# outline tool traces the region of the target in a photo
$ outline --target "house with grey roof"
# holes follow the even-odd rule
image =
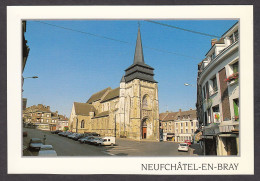
[[[187,140],[192,141],[190,142],[194,141],[194,134],[195,132],[198,128],[198,123],[196,110],[191,109],[187,111],[182,111],[180,108],[178,112],[170,112],[168,111],[164,113],[160,113],[160,128],[162,131],[162,136],[164,141],[170,140],[171,141],[179,142],[183,142]]]

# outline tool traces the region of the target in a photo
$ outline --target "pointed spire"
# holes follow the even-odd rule
[[[121,81],[119,82],[125,82],[125,76],[123,74]]]
[[[138,63],[142,63],[143,65],[144,61],[143,52],[141,38],[140,28],[140,24],[139,23],[138,29],[138,33],[136,43],[135,53],[134,60],[134,64]]]

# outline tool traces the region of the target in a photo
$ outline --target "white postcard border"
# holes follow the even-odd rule
[[[63,174],[150,174],[187,175],[224,174],[228,175],[241,174],[254,174],[254,109],[253,105],[254,101],[253,76],[253,6],[249,5],[216,5],[212,6],[7,6],[7,106],[8,170],[9,174],[31,173],[35,174],[40,173]],[[72,20],[89,19],[119,19],[123,20],[134,19],[206,19],[240,19],[240,73],[240,108],[241,106],[240,123],[240,152],[241,156],[235,157],[205,157],[201,156],[197,157],[66,157],[50,158],[22,157],[21,150],[22,141],[21,118],[21,87],[22,31],[21,20],[27,20],[68,19]],[[205,164],[239,163],[236,170],[194,170],[180,169],[179,164],[190,164],[198,165]],[[179,169],[171,170],[164,169],[159,171],[151,170],[143,170],[142,164],[149,164],[153,165],[162,164],[175,164]]]

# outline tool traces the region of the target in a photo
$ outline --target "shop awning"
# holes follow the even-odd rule
[[[237,137],[237,135],[235,134],[220,134],[219,137]]]
[[[174,135],[167,135],[167,137],[174,137]]]
[[[201,135],[201,139],[213,139],[213,136],[209,135]]]

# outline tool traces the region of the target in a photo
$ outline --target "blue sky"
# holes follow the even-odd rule
[[[138,21],[122,21],[118,20],[114,21],[93,21],[69,21],[62,20],[58,21],[40,21],[47,23],[87,33],[81,33],[41,23],[37,21],[27,21],[27,30],[25,34],[30,50],[23,76],[25,77],[38,76],[38,79],[25,79],[23,96],[28,99],[27,106],[38,104],[50,105],[52,111],[56,111],[69,117],[72,107],[73,102],[86,102],[92,94],[107,87],[115,88],[119,86],[120,81],[125,69],[130,66],[133,62],[138,26]],[[155,69],[155,80],[158,81],[159,95],[159,111],[163,113],[167,109],[170,111],[186,110],[191,108],[195,109],[196,95],[197,64],[204,58],[211,45],[211,40],[215,37],[204,36],[144,21],[140,21],[140,25],[144,56],[145,63],[151,66]],[[159,22],[179,27],[209,34],[220,36],[228,30],[232,25],[236,23],[236,20],[168,20]],[[128,43],[124,43],[86,34],[89,33],[127,42]],[[184,82],[194,85],[195,86],[184,86]],[[159,49],[163,51],[156,51],[150,48]]]

